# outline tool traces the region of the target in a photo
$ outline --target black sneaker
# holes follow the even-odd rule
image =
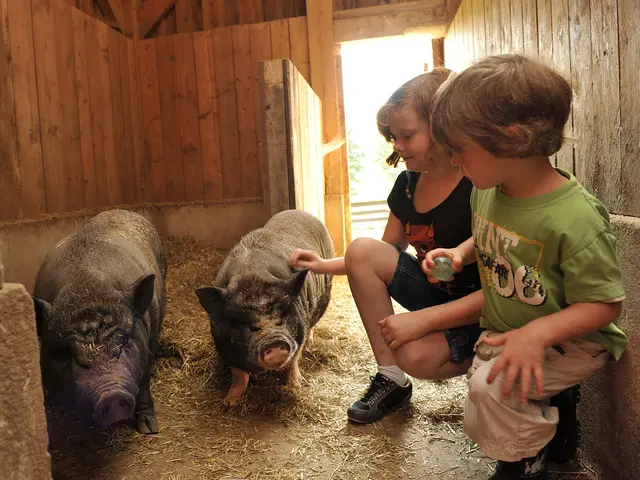
[[[400,386],[392,380],[378,372],[374,377],[370,377],[371,381],[369,388],[363,397],[352,405],[347,412],[347,416],[351,421],[359,423],[370,423],[379,420],[388,412],[400,409],[408,404],[412,395],[412,384],[411,382],[405,387]]]
[[[576,452],[579,439],[579,422],[577,418],[577,407],[580,397],[580,385],[578,384],[561,392],[550,399],[550,405],[558,408],[559,418],[559,422],[554,436],[549,444],[549,461],[558,464],[566,463],[574,457]]]
[[[496,470],[489,480],[548,480],[548,467],[547,463],[548,447],[544,447],[535,457],[527,458],[514,462],[507,462],[498,460],[496,464]]]

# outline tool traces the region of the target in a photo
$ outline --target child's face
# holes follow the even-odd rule
[[[456,167],[460,167],[464,175],[471,180],[474,186],[479,189],[488,189],[505,182],[509,177],[514,165],[513,159],[498,157],[494,155],[479,145],[471,142],[466,142],[461,150],[453,153],[451,159],[451,164]]]
[[[428,169],[432,161],[429,157],[431,142],[429,125],[422,119],[414,109],[405,107],[406,108],[398,108],[391,116],[389,129],[394,138],[394,150],[402,157],[406,164],[407,170],[423,172]]]

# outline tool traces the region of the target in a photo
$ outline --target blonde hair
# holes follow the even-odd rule
[[[414,109],[427,124],[430,124],[430,118],[436,92],[451,73],[451,70],[442,67],[438,67],[429,72],[417,76],[408,81],[401,86],[390,96],[388,100],[379,110],[377,114],[377,123],[379,132],[383,135],[387,142],[392,142],[394,138],[390,130],[390,120],[393,113],[399,108],[409,107]],[[399,154],[394,151],[386,160],[387,165],[397,166],[400,159]]]
[[[495,155],[509,157],[551,156],[559,150],[564,140],[564,127],[569,117],[572,99],[572,89],[567,80],[555,70],[536,60],[517,54],[505,54],[491,56],[478,60],[465,70],[449,79],[437,93],[431,122],[432,136],[436,142],[458,151],[466,140],[475,143]]]

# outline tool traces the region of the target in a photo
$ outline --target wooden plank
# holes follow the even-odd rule
[[[48,213],[65,212],[67,206],[65,190],[60,180],[64,173],[63,166],[63,155],[59,132],[59,124],[60,114],[57,103],[59,96],[58,74],[55,47],[56,17],[48,0],[32,0],[35,61],[37,75],[37,86],[42,138],[43,164],[45,175],[45,186],[47,209]]]
[[[537,0],[522,0],[523,32],[524,37],[523,50],[526,55],[534,57],[538,57],[538,31],[537,8]]]
[[[293,0],[295,17],[306,16],[306,0]],[[337,2],[337,0],[334,0],[334,10],[336,10],[335,5]]]
[[[130,198],[131,188],[128,188],[128,183],[133,176],[133,172],[131,170],[132,164],[127,158],[127,150],[125,138],[123,104],[118,39],[119,34],[115,31],[109,28],[108,37],[109,71],[110,75],[112,112],[114,139],[115,164],[116,166],[115,175],[118,193],[114,192],[113,204],[119,205],[130,202]]]
[[[167,202],[166,179],[164,165],[164,154],[162,136],[162,121],[156,45],[157,39],[151,39],[137,42],[138,54],[138,62],[140,81],[140,98],[144,140],[143,161],[145,176],[145,201],[150,202]]]
[[[571,81],[571,65],[570,52],[569,29],[569,19],[568,0],[552,0],[552,18],[553,30],[552,34],[553,46],[553,66],[569,81]],[[566,142],[556,156],[557,166],[574,174],[573,159],[573,146],[571,142]],[[574,127],[571,114],[565,127],[564,134],[568,136]]]
[[[84,12],[85,13],[93,17],[97,16],[96,15],[96,9],[94,0],[79,0],[78,3],[78,8]]]
[[[90,96],[89,76],[87,62],[87,51],[85,35],[85,21],[92,22],[78,10],[73,10],[72,17],[74,36],[75,63],[76,73],[76,87],[78,98],[78,105],[81,151],[83,177],[84,181],[84,201],[85,207],[90,208],[98,206],[98,199],[93,146],[92,114]]]
[[[471,0],[464,0],[461,4],[458,11],[458,15],[462,28],[462,36],[463,54],[466,66],[473,60],[474,56],[473,33],[473,23],[471,7]]]
[[[472,0],[472,8],[474,37],[474,50],[475,58],[481,58],[487,56],[487,45],[485,21],[485,6],[484,4],[485,0]]]
[[[538,46],[540,60],[550,66],[553,66],[553,37],[552,0],[537,0],[537,10],[538,28],[539,48]]]
[[[441,0],[422,0],[414,2],[344,10],[333,12],[333,34],[335,42],[339,43],[343,42],[403,34],[410,31],[412,32],[428,34],[435,38],[443,37],[446,33],[449,23],[447,19],[447,11]]]
[[[510,0],[500,0],[499,5],[499,43],[500,46],[499,53],[509,53],[511,50],[511,23]]]
[[[216,200],[222,198],[222,177],[220,151],[219,124],[219,114],[217,106],[215,87],[215,76],[213,58],[212,31],[194,34],[194,49],[196,69],[199,126],[201,142],[204,196],[205,200]]]
[[[156,43],[158,67],[158,82],[159,86],[162,124],[163,154],[167,187],[167,200],[171,202],[180,202],[186,200],[182,149],[181,126],[178,108],[176,102],[176,57],[174,40],[172,36],[157,38]]]
[[[219,125],[220,150],[223,181],[223,198],[240,198],[243,192],[242,185],[243,180],[241,169],[237,168],[240,163],[238,125],[235,85],[235,76],[233,64],[233,48],[231,26],[214,30],[213,36],[214,66],[216,85],[216,95],[218,99],[218,105],[221,121]]]
[[[444,67],[445,55],[444,49],[445,47],[445,42],[443,38],[438,39],[432,39],[432,62],[433,68]]]
[[[593,111],[594,117],[593,130],[594,142],[590,161],[594,163],[594,171],[585,180],[592,190],[605,204],[612,213],[621,213],[623,202],[620,193],[622,185],[620,118],[619,61],[617,19],[617,0],[591,0],[591,11],[592,69],[597,94],[591,97],[595,103]]]
[[[140,79],[138,65],[136,41],[127,40],[127,58],[129,67],[130,101],[133,144],[133,157],[135,178],[132,184],[135,191],[135,200],[137,204],[145,201],[145,186],[143,166],[144,154],[144,138],[142,128],[142,119],[140,89]]]
[[[264,113],[261,108],[260,98],[261,92],[261,81],[259,69],[259,62],[262,60],[272,59],[272,55],[269,23],[258,23],[250,26],[250,35],[252,62],[252,71],[254,79],[254,104],[256,128],[256,140],[260,180],[260,188],[263,198],[265,197],[264,180],[265,173],[263,153],[263,148],[262,125],[264,118]],[[306,40],[303,45],[309,45]],[[306,19],[303,20],[306,28]]]
[[[290,59],[290,52],[289,29],[288,20],[283,19],[270,22],[272,57],[273,59],[282,58]]]
[[[219,25],[216,17],[217,11],[215,7],[215,0],[201,0],[202,10],[202,24],[204,30],[209,30]]]
[[[254,93],[254,84],[252,76],[251,36],[249,27],[246,25],[232,27],[234,59],[235,85],[237,105],[239,132],[240,155],[242,172],[243,186],[242,192],[244,197],[255,197],[260,195],[260,181],[257,146]]]
[[[109,183],[106,160],[105,115],[106,110],[103,106],[107,105],[107,97],[104,93],[104,85],[105,79],[102,73],[106,71],[108,77],[108,64],[106,69],[102,68],[106,54],[107,46],[101,45],[98,29],[102,23],[85,18],[84,27],[85,34],[87,81],[89,97],[91,135],[93,146],[93,158],[96,198],[96,204],[101,206],[109,205]],[[95,105],[100,105],[102,108],[91,108]],[[106,34],[106,31],[100,28],[100,32]],[[86,175],[91,175],[90,168]],[[86,126],[86,122],[81,125]]]
[[[334,0],[333,3],[333,12],[343,10],[345,9],[345,0]],[[348,1],[350,0],[346,0]]]
[[[484,4],[485,10],[485,21],[486,43],[486,55],[493,55],[500,52],[500,14],[499,10],[500,2],[497,0],[485,0]]]
[[[265,21],[271,21],[281,19],[284,17],[284,2],[281,0],[264,0],[264,17]]]
[[[120,176],[120,181],[123,186],[123,201],[127,204],[134,204],[140,200],[138,195],[139,187],[137,180],[138,178],[136,170],[136,160],[134,156],[134,148],[133,111],[130,79],[132,74],[130,68],[127,44],[131,41],[122,35],[117,35],[117,44],[120,77],[117,79],[120,93],[114,95],[114,104],[117,97],[120,97],[122,120],[120,130],[121,128],[123,150],[121,153],[123,165]],[[116,116],[113,121],[117,121]]]
[[[216,27],[230,26],[238,24],[238,10],[237,3],[233,0],[217,0],[217,3],[215,4],[216,12]]]
[[[204,200],[203,171],[199,125],[196,75],[194,51],[194,42],[192,34],[179,34],[174,37],[176,62],[176,80],[177,104],[180,122],[182,143],[182,158],[184,174],[185,197],[187,201]]]
[[[147,0],[142,5],[139,14],[140,33],[142,38],[147,37],[152,30],[157,27],[160,22],[169,11],[175,6],[176,0]]]
[[[289,57],[308,83],[311,84],[308,40],[307,19],[303,17],[288,19],[289,25],[290,57]]]
[[[378,0],[355,0],[356,6],[356,8],[369,7],[378,5]]]
[[[522,0],[513,0],[510,2],[511,38],[511,51],[522,53],[524,52],[524,33],[522,5]],[[569,20],[565,17],[565,23]]]
[[[200,7],[195,0],[177,0],[175,7],[175,12],[177,23],[177,33],[188,33],[198,31],[202,29],[201,24],[201,11]]]
[[[2,114],[0,118],[0,158],[2,162],[0,166],[0,190],[2,194],[2,201],[0,201],[0,220],[12,220],[23,217],[23,211],[19,153],[18,146],[18,136],[16,126],[16,115],[12,77],[11,52],[11,43],[7,0],[0,0],[0,110]]]
[[[34,43],[31,2],[21,2],[11,1],[7,3],[9,20],[9,34],[11,41],[11,48],[10,53],[13,82],[13,92],[15,100],[16,126],[20,167],[20,178],[22,201],[22,213],[25,218],[33,218],[47,211],[45,192],[45,184],[41,138],[40,119],[36,82]],[[1,75],[0,82],[9,77]],[[10,91],[3,88],[4,93]]]
[[[177,23],[177,18],[176,11],[175,7],[169,11],[166,17],[164,22],[165,26],[165,35],[173,35],[178,32]]]
[[[54,7],[53,13],[58,16],[56,20],[57,28],[55,37],[56,45],[56,57],[58,64],[58,81],[60,86],[58,104],[61,117],[60,130],[63,156],[64,182],[67,198],[67,209],[72,210],[84,209],[84,181],[82,169],[82,151],[80,143],[80,131],[76,82],[76,75],[73,30],[71,15],[72,7],[63,3],[55,1],[51,3]]]
[[[243,2],[239,2],[237,9],[238,9],[238,24],[245,24],[258,23],[264,21],[264,0],[246,0]]]
[[[622,175],[623,183],[622,193],[623,203],[619,213],[626,215],[640,217],[640,169],[638,169],[638,162],[640,158],[640,113],[640,95],[638,95],[638,52],[640,52],[640,38],[637,33],[638,23],[640,16],[640,4],[636,2],[623,2],[618,3],[620,61],[621,140]]]

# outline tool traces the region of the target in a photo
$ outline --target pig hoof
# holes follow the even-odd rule
[[[154,414],[144,414],[136,416],[136,428],[139,433],[144,434],[157,434],[158,430],[157,421]]]
[[[227,396],[223,401],[223,405],[227,408],[233,408],[237,407],[241,404],[242,398],[242,397],[231,396]]]

